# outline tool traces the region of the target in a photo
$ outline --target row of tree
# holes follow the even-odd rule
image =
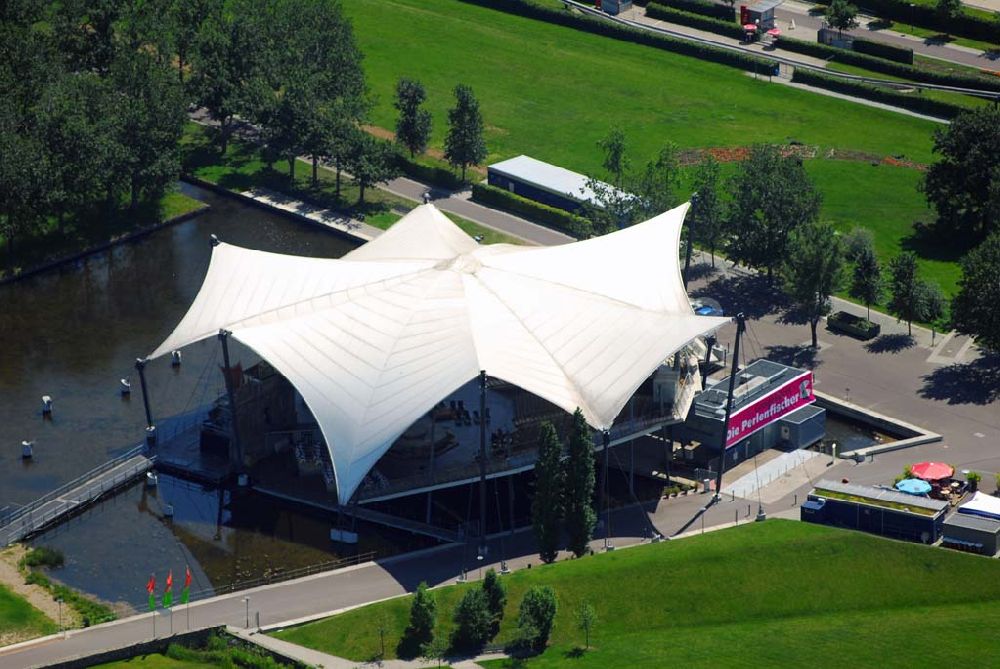
[[[100,8],[78,0],[49,5],[23,0],[6,5],[0,20],[0,87],[5,91],[0,101],[0,231],[6,239],[9,261],[13,263],[15,238],[47,227],[55,219],[61,231],[65,222],[108,216],[125,201],[134,209],[143,201],[156,201],[179,173],[178,145],[184,117],[185,100],[180,86],[158,52],[147,47],[141,37],[147,17],[132,4],[111,16],[100,13]]]
[[[532,519],[535,536],[541,558],[546,564],[555,560],[562,537],[566,536],[568,549],[578,557],[586,555],[596,522],[596,514],[593,504],[595,476],[592,433],[584,418],[581,410],[577,409],[573,416],[566,446],[566,456],[563,458],[563,446],[553,425],[546,421],[539,426],[539,453],[535,468],[535,489],[532,501]]]
[[[435,634],[437,603],[426,583],[419,584],[411,603],[408,624],[397,647],[397,655],[407,658],[421,656],[440,661],[450,649],[463,652],[477,652],[498,634],[507,602],[507,588],[494,569],[488,569],[480,586],[467,589],[453,612],[454,626],[450,638]],[[534,586],[526,591],[519,606],[517,634],[512,645],[522,650],[541,651],[547,644],[558,608],[555,592],[549,586]],[[588,612],[586,632],[588,636],[597,619],[592,608]],[[379,631],[382,638],[381,654],[385,656],[384,637],[387,625],[382,625]]]

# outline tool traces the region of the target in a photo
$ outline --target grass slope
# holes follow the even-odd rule
[[[931,136],[937,124],[886,111],[755,80],[732,68],[481,8],[454,0],[359,0],[345,5],[366,58],[364,64],[376,102],[372,122],[384,128],[394,127],[393,88],[399,76],[421,79],[428,91],[428,108],[434,115],[433,147],[441,148],[455,83],[471,84],[480,100],[492,162],[523,153],[582,172],[600,173],[601,154],[596,144],[614,123],[624,126],[634,163],[645,162],[668,140],[684,148],[798,141],[825,149],[833,147],[885,156],[901,154],[918,163],[932,163]],[[923,275],[952,295],[960,271],[955,263],[963,249],[943,250],[913,241],[912,222],[934,218],[917,186],[922,175],[914,169],[870,166],[867,162],[815,160],[806,163],[824,197],[822,216],[846,230],[857,225],[872,228],[883,263],[903,248],[919,253]]]
[[[12,643],[15,638],[19,640],[51,633],[57,630],[56,624],[50,620],[40,611],[36,609],[23,598],[13,592],[5,586],[0,585],[0,644]]]
[[[889,155],[902,153],[919,162],[929,162],[933,123],[828,97],[754,80],[736,69],[449,0],[359,0],[344,4],[365,57],[364,66],[377,101],[372,120],[381,127],[394,128],[393,89],[399,76],[415,77],[425,84],[435,123],[432,145],[441,147],[446,129],[446,109],[453,105],[452,88],[459,82],[471,85],[478,96],[485,121],[491,162],[524,153],[577,170],[598,170],[601,158],[595,143],[615,124],[622,124],[632,142],[636,160],[648,160],[668,139],[683,147],[742,145],[758,142],[784,142],[792,138],[806,143],[862,150]]]
[[[886,540],[859,533],[788,521],[773,520],[674,542],[647,546],[515,572],[505,579],[509,589],[508,606],[499,637],[501,642],[512,637],[517,608],[524,591],[532,585],[551,584],[560,600],[550,649],[525,665],[543,667],[663,666],[667,663],[700,666],[889,666],[895,656],[914,657],[922,667],[940,661],[980,664],[1000,652],[1000,638],[983,632],[1000,622],[1000,565],[993,561],[940,549]],[[358,661],[370,658],[378,647],[376,619],[384,614],[391,624],[386,645],[392,649],[406,625],[409,597],[373,605],[275,634],[284,639]],[[584,600],[592,603],[600,620],[592,636],[593,649],[581,654],[582,635],[574,625],[575,613]],[[438,633],[448,634],[454,604],[468,585],[437,589]]]

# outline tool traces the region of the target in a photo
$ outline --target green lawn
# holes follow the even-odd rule
[[[550,648],[541,656],[523,664],[532,666],[615,667],[678,665],[755,667],[770,666],[827,667],[894,666],[904,655],[911,666],[927,666],[943,662],[984,666],[1000,651],[1000,637],[983,632],[1000,623],[1000,565],[995,561],[935,548],[887,540],[863,534],[790,521],[772,520],[694,537],[518,571],[505,578],[510,593],[498,641],[511,639],[517,607],[528,586],[547,584],[555,588],[560,604]],[[386,646],[393,649],[404,628],[410,599],[402,598],[358,609],[332,618],[276,633],[281,638],[358,661],[371,658],[378,647],[377,618],[384,615],[391,624]],[[592,635],[593,649],[581,654],[582,636],[574,625],[575,613],[583,600],[592,603],[600,619]],[[448,634],[453,606],[467,585],[437,589],[438,634]]]
[[[353,21],[357,38],[365,55],[364,66],[377,103],[372,116],[376,126],[394,128],[393,89],[399,76],[415,77],[425,83],[434,120],[433,146],[441,147],[446,128],[446,111],[453,103],[452,89],[459,82],[471,85],[479,99],[486,124],[490,162],[524,153],[580,171],[598,170],[601,159],[596,144],[614,123],[624,126],[636,160],[650,159],[667,140],[684,147],[741,145],[796,139],[805,143],[856,149],[887,155],[902,153],[919,162],[929,162],[933,123],[828,97],[754,80],[736,69],[451,0],[357,0],[343,6]]]
[[[159,201],[140,204],[137,210],[133,211],[124,206],[109,216],[99,213],[86,214],[79,217],[68,217],[61,232],[58,227],[56,219],[51,219],[31,235],[15,237],[13,263],[6,252],[6,240],[0,233],[0,278],[77,253],[85,249],[119,239],[141,228],[159,223],[204,207],[203,203],[177,192],[168,192]]]
[[[27,601],[4,586],[0,584],[0,639],[10,636],[4,643],[12,643],[11,639],[16,638],[21,640],[44,635],[57,631],[57,626],[40,611],[30,605]]]
[[[454,0],[359,0],[345,5],[365,56],[365,67],[376,102],[372,122],[386,128],[394,127],[393,86],[400,76],[418,77],[426,86],[435,124],[432,146],[442,146],[447,108],[452,104],[451,88],[460,81],[471,85],[480,99],[492,162],[523,153],[582,172],[599,173],[601,156],[596,143],[616,122],[625,128],[634,162],[646,161],[668,140],[684,148],[795,141],[818,146],[821,157],[829,147],[881,156],[899,155],[923,165],[932,162],[931,137],[938,124],[837,99],[757,81],[732,68],[486,9]],[[934,219],[917,187],[921,174],[910,168],[872,167],[866,162],[816,159],[806,163],[824,198],[822,216],[845,230],[860,224],[872,228],[883,263],[904,247],[918,252],[925,277],[940,284],[947,295],[953,294],[961,250],[942,250],[913,242],[912,223]]]

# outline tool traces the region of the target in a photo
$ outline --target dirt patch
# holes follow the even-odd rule
[[[751,147],[747,146],[739,146],[735,147],[711,147],[681,150],[678,155],[678,160],[681,166],[688,166],[697,164],[707,155],[711,156],[717,161],[721,163],[738,162],[744,160],[749,156]],[[782,157],[796,156],[802,159],[808,159],[815,158],[818,153],[818,147],[800,144],[788,144],[778,146]]]
[[[59,605],[42,586],[27,584],[17,565],[28,551],[22,544],[16,544],[0,552],[0,582],[12,591],[23,598],[53,621],[58,623],[59,617]],[[78,614],[67,605],[63,605],[62,612],[64,624],[68,627],[77,627],[80,623]],[[30,635],[18,639],[19,633],[0,633],[0,646],[24,640]]]
[[[388,129],[372,125],[361,125],[362,129],[366,132],[380,139],[391,141],[395,141],[395,133]],[[425,152],[426,155],[436,160],[445,161],[443,151],[435,148],[428,148]],[[482,166],[470,166],[466,171],[485,177],[487,173],[486,168]]]

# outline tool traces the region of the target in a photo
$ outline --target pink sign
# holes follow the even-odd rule
[[[776,389],[759,398],[731,415],[727,432],[726,448],[729,448],[776,420],[798,409],[815,401],[812,371],[807,371],[786,382]]]

